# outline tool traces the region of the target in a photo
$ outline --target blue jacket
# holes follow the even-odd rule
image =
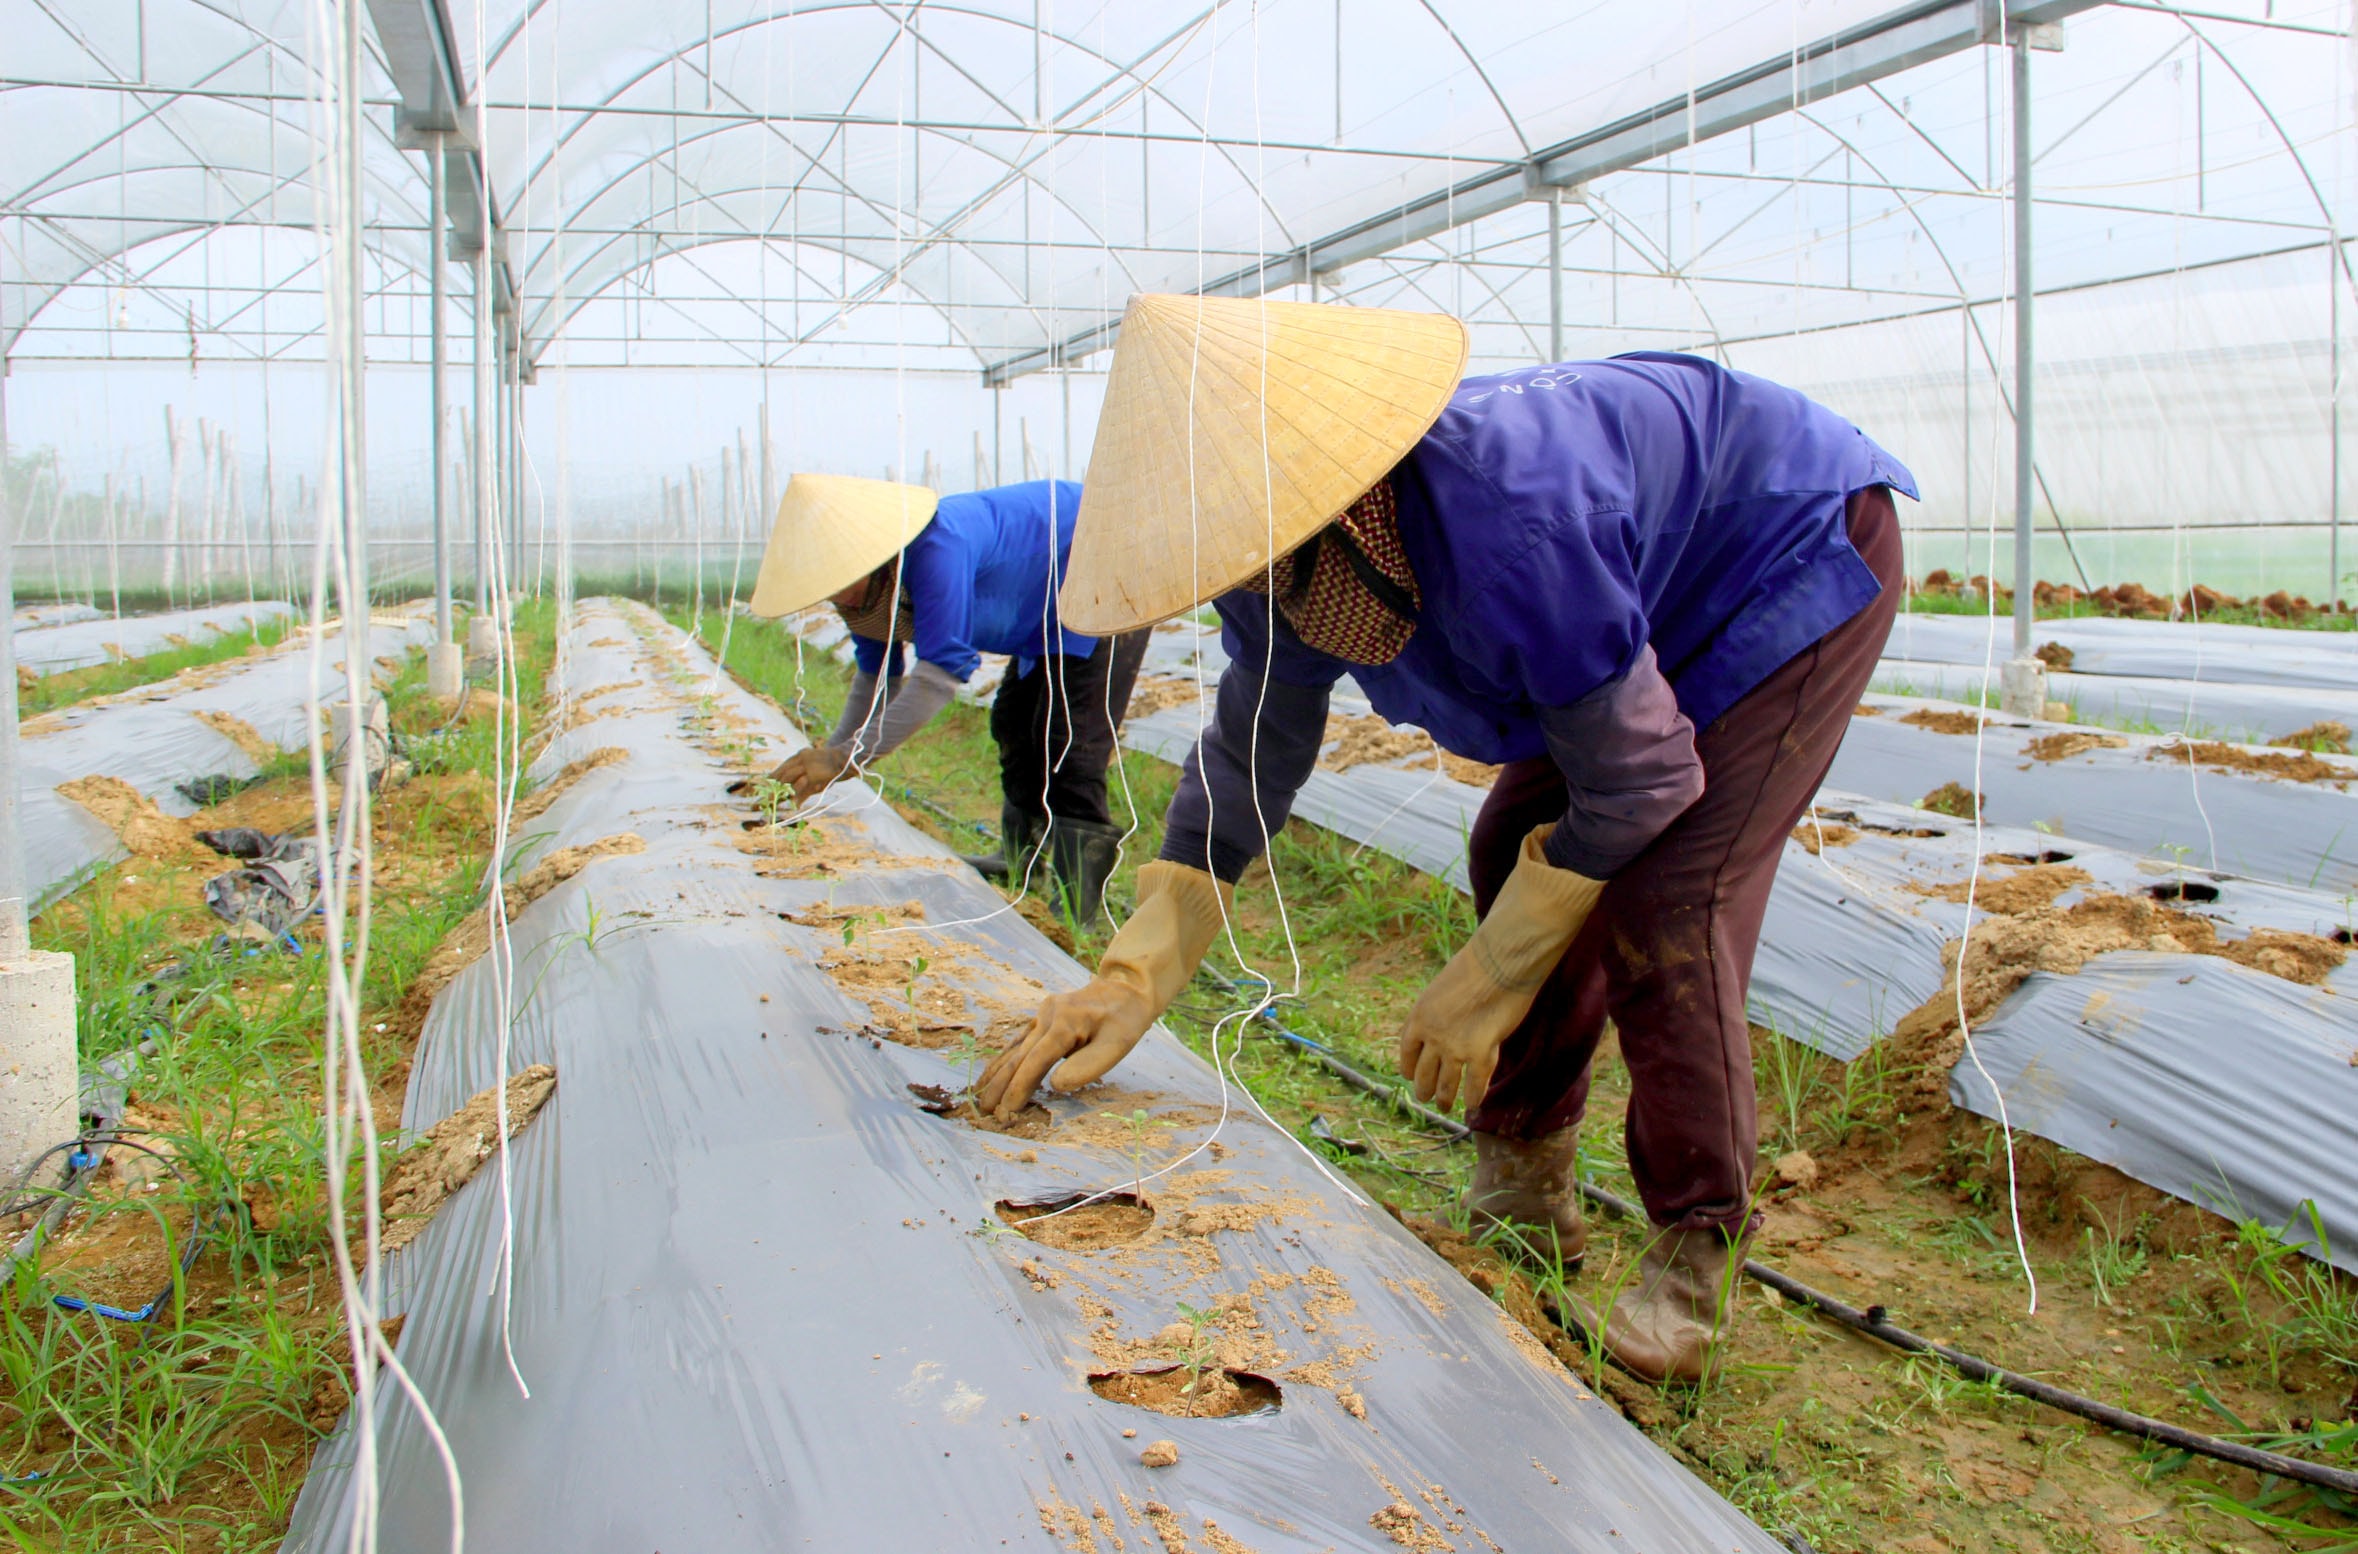
[[[1912,475],[1854,426],[1794,390],[1687,355],[1641,353],[1465,380],[1436,424],[1393,472],[1401,537],[1422,596],[1421,623],[1401,656],[1383,667],[1358,668],[1306,648],[1279,619],[1269,657],[1273,680],[1322,688],[1349,671],[1388,721],[1424,727],[1445,750],[1495,764],[1546,754],[1538,709],[1567,707],[1630,672],[1646,644],[1698,731],[1797,653],[1858,613],[1880,587],[1847,538],[1846,495],[1877,483],[1916,496]],[[1236,592],[1217,601],[1231,658],[1257,667],[1269,629],[1266,599]]]
[[[1086,656],[1096,640],[1063,629],[1056,604],[1083,488],[1075,482],[1036,481],[942,498],[931,521],[904,550],[903,580],[914,615],[916,656],[962,682],[971,676],[985,652],[1014,657],[1018,675],[1046,653]],[[861,671],[876,674],[884,660],[884,643],[854,636],[856,660]],[[896,651],[892,674],[901,673],[901,655]]]

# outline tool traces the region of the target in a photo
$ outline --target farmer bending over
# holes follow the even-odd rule
[[[940,711],[989,651],[1011,659],[992,706],[990,727],[999,752],[1003,799],[1001,851],[966,860],[989,877],[1023,879],[1043,840],[1062,907],[1084,926],[1095,919],[1123,830],[1111,823],[1105,775],[1145,647],[1145,633],[1093,638],[1063,628],[1055,603],[1083,490],[1076,483],[1037,481],[944,498],[917,486],[851,477],[795,475],[782,499],[750,608],[759,617],[785,616],[825,599],[839,611],[854,639],[856,671],[843,714],[829,739],[792,755],[772,773],[806,802],[846,773],[896,749]],[[916,667],[907,673],[903,648],[914,644]]]
[[[1631,1078],[1626,1153],[1656,1237],[1602,1324],[1619,1362],[1656,1381],[1702,1376],[1751,1230],[1756,1121],[1745,990],[1782,845],[1828,769],[1893,616],[1902,557],[1891,490],[1914,494],[1911,475],[1856,428],[1795,392],[1690,356],[1644,353],[1463,380],[1465,330],[1448,317],[1318,305],[1139,296],[1119,335],[1064,605],[1067,620],[1092,631],[1132,629],[1214,600],[1231,660],[1170,809],[1162,855],[1139,872],[1136,907],[1086,986],[1047,998],[1027,1034],[985,1071],[979,1102],[1009,1115],[1047,1074],[1069,1089],[1107,1074],[1183,987],[1223,924],[1235,882],[1315,767],[1334,681],[1349,673],[1388,721],[1425,728],[1444,750],[1503,767],[1468,839],[1478,929],[1420,995],[1400,1036],[1399,1060],[1421,1099],[1447,1109],[1463,1094],[1478,1153],[1466,1207],[1477,1222],[1528,1226],[1576,1267],[1584,1244],[1574,1145],[1598,1040],[1611,1019]]]

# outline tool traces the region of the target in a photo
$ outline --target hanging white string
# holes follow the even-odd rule
[[[1997,628],[1996,589],[1999,510],[1996,479],[1990,480],[1988,550],[1985,565],[1985,648],[1980,705],[1976,710],[1972,795],[1970,805],[1973,832],[1972,855],[1965,902],[1965,920],[1960,939],[1954,978],[1956,1015],[1965,1053],[1995,1100],[2005,1150],[2009,1220],[2015,1251],[2029,1288],[2028,1313],[2036,1315],[2038,1286],[2022,1224],[2015,1143],[2006,1096],[1981,1059],[1973,1034],[1966,993],[1978,890],[1983,860],[1982,778],[1986,742],[1988,689],[1995,664]],[[1998,418],[1991,417],[1991,467],[1998,467]],[[2013,227],[2010,222],[2002,250],[2011,252]],[[2016,577],[2017,590],[2033,587],[2029,577]]]
[[[337,407],[319,488],[312,590],[307,749],[314,827],[326,846],[321,881],[322,960],[327,1000],[322,1051],[322,1126],[330,1246],[353,1367],[351,1515],[347,1540],[351,1554],[375,1554],[379,1513],[377,1371],[384,1369],[408,1398],[440,1457],[450,1498],[452,1554],[463,1551],[463,1492],[456,1461],[438,1420],[381,1331],[380,1151],[360,1024],[371,914],[370,711],[363,394],[365,364],[361,282],[361,55],[364,30],[359,0],[315,0],[306,11],[309,57],[330,62],[318,75],[311,146],[316,239],[322,250],[323,340]],[[341,618],[343,742],[339,800],[331,814],[329,758],[319,716],[328,708],[327,613],[331,574]],[[355,1269],[346,1210],[349,1162],[356,1151],[360,1161],[362,1267]]]

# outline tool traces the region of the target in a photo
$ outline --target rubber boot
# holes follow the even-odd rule
[[[1559,1257],[1566,1274],[1579,1270],[1584,1256],[1586,1231],[1577,1184],[1577,1128],[1564,1128],[1533,1140],[1517,1140],[1478,1131],[1473,1134],[1477,1167],[1462,1202],[1475,1229],[1504,1229],[1534,1253]]]
[[[1078,929],[1093,928],[1100,916],[1105,885],[1116,863],[1123,832],[1119,827],[1059,817],[1050,822],[1048,832],[1056,908]]]
[[[988,880],[1002,881],[1019,874],[1027,857],[1038,845],[1046,824],[1044,818],[1011,804],[1003,804],[1000,824],[1001,840],[999,850],[987,854],[961,855],[962,860]]]
[[[1715,1343],[1734,1316],[1728,1293],[1746,1258],[1750,1236],[1731,1242],[1721,1229],[1663,1230],[1645,1254],[1631,1283],[1620,1291],[1604,1324],[1604,1345],[1616,1361],[1635,1374],[1655,1382],[1701,1383],[1709,1367]]]

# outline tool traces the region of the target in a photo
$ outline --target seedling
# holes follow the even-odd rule
[[[1185,1352],[1178,1357],[1180,1366],[1189,1376],[1182,1395],[1195,1396],[1206,1373],[1215,1368],[1216,1352],[1206,1336],[1206,1328],[1211,1324],[1212,1312],[1180,1302],[1175,1309],[1189,1329]]]
[[[904,998],[910,1009],[913,1018],[918,1014],[915,989],[917,981],[924,975],[929,965],[928,959],[922,955],[917,955],[909,964],[907,977],[904,986]]]
[[[756,806],[767,828],[774,832],[779,824],[781,813],[793,791],[791,786],[772,777],[764,776],[754,786],[753,795]]]

